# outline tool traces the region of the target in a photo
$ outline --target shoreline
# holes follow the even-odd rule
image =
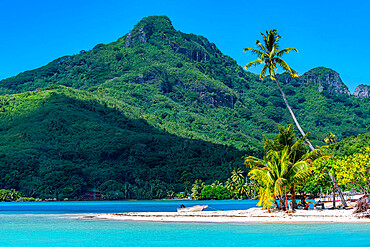
[[[360,218],[353,214],[353,210],[297,210],[293,213],[287,213],[278,211],[269,213],[267,211],[260,208],[251,208],[247,210],[215,211],[189,212],[132,212],[112,214],[99,214],[87,215],[78,217],[79,219],[96,220],[121,221],[154,222],[191,223],[222,223],[253,224],[312,224],[316,223],[320,224],[325,223],[370,223],[370,218]]]

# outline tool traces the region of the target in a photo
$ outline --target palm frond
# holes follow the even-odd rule
[[[262,51],[252,48],[244,48],[243,51],[245,52],[250,51],[253,53],[251,54],[256,54],[260,57],[263,56],[264,53]]]
[[[263,160],[261,160],[257,158],[252,156],[248,156],[247,158],[246,156],[244,163],[246,166],[251,168],[251,169],[259,167],[263,167],[264,165],[264,164]]]
[[[302,182],[303,181],[310,175],[311,171],[308,167],[308,163],[305,161],[301,161],[292,165],[292,166],[287,174],[287,177],[289,177],[291,182],[298,183]]]
[[[291,73],[291,69],[288,65],[283,59],[279,58],[275,58],[276,63],[277,63],[286,71],[290,73]]]
[[[296,71],[289,67],[289,66],[283,59],[279,58],[275,58],[276,63],[280,65],[284,70],[288,72],[294,77],[298,77],[298,75],[297,71]]]
[[[266,52],[268,55],[269,51],[258,39],[256,42],[256,46],[257,44],[261,49],[262,50]]]
[[[266,36],[261,32],[260,34],[262,35],[264,40],[266,40]],[[267,34],[268,34],[267,30],[266,33]]]
[[[282,57],[281,56],[290,52],[290,51],[294,51],[298,53],[298,50],[296,48],[290,47],[288,48],[286,48],[276,53],[277,58],[278,57]]]
[[[265,188],[261,187],[259,191],[260,197],[260,199],[257,205],[258,206],[262,206],[263,209],[269,208],[273,206],[274,204],[274,198],[276,198],[272,195],[271,190],[270,188]]]
[[[266,170],[265,170],[254,169],[249,172],[248,177],[249,175],[251,179],[254,179],[260,182],[261,185],[266,186],[267,186],[272,183],[272,181],[269,177],[268,175],[268,171]]]
[[[263,134],[264,141],[263,139],[264,147],[265,152],[269,152],[267,151],[272,150],[278,151],[284,148],[283,147],[280,143],[281,142],[274,141],[276,140],[269,139],[264,135]]]
[[[275,31],[274,35],[276,35],[275,40],[274,46],[276,47],[276,51],[278,52],[280,50],[279,39],[283,37],[279,35],[278,35],[276,30],[273,31]]]
[[[267,50],[271,52],[273,49],[274,47],[276,52],[278,49],[279,51],[280,46],[279,48],[278,40],[282,37],[277,34],[277,30],[275,29],[274,29],[267,32],[266,30],[266,34],[268,34],[264,37],[267,37],[264,39]]]
[[[282,178],[277,179],[275,185],[276,189],[280,192],[282,189],[282,188],[286,182],[286,179],[282,177]]]
[[[272,60],[275,55],[276,48],[277,47],[273,46],[271,52],[270,50],[269,59]]]
[[[299,77],[299,75],[297,71],[291,68],[292,74],[290,74],[294,77]]]
[[[263,60],[261,59],[260,59],[253,61],[248,63],[248,64],[243,67],[246,69],[247,69],[253,66],[256,66],[263,63]]]
[[[261,71],[259,78],[260,80],[264,80],[262,79],[264,78],[268,68],[269,67],[265,64]]]
[[[280,168],[280,176],[283,177],[284,177],[289,170],[290,165],[289,154],[289,149],[287,145],[282,151],[274,151],[276,156],[276,162],[279,164]]]
[[[312,165],[315,166],[315,164],[319,163],[326,162],[332,157],[335,155],[332,154],[328,154],[324,155],[316,159],[312,162]]]

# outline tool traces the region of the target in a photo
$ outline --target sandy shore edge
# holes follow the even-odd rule
[[[370,219],[366,218],[359,218],[353,214],[353,210],[297,210],[293,213],[277,212],[268,213],[267,210],[263,210],[259,208],[252,208],[247,210],[219,211],[187,212],[177,213],[179,212],[133,212],[114,214],[96,214],[81,216],[80,219],[99,220],[139,221],[162,222],[216,223],[244,223],[248,224],[269,223],[284,223],[282,224],[293,223],[295,224],[300,223],[370,223]]]

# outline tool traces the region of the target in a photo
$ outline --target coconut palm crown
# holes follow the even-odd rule
[[[276,76],[277,64],[284,70],[289,73],[294,77],[298,77],[298,73],[294,70],[282,59],[281,60],[281,56],[292,51],[299,52],[296,48],[291,47],[280,50],[279,41],[282,37],[278,34],[276,29],[272,29],[274,30],[266,31],[266,35],[262,33],[261,34],[263,37],[263,44],[257,39],[256,44],[260,49],[248,48],[244,48],[244,52],[250,51],[254,54],[258,55],[258,59],[249,63],[243,68],[247,69],[253,66],[258,66],[256,65],[265,64],[259,76],[261,80],[265,77],[267,71],[268,71],[271,79],[272,80],[276,81]]]

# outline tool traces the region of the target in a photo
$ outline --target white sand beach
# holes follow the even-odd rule
[[[133,212],[114,214],[102,214],[83,216],[82,219],[109,220],[136,221],[171,222],[184,222],[207,223],[285,223],[370,223],[370,218],[360,218],[353,214],[353,210],[297,210],[293,213],[279,212],[269,212],[260,208],[252,208],[247,210],[219,211],[186,212]]]

